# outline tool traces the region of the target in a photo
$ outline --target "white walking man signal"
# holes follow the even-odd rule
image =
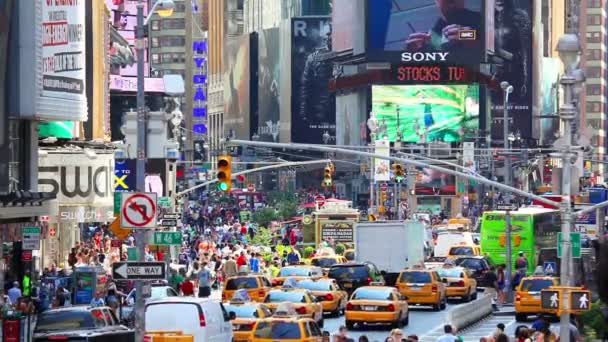
[[[550,298],[551,304],[550,302],[551,307],[553,307],[557,308],[559,303],[558,304],[559,299],[558,294],[556,291]]]
[[[588,307],[589,298],[588,300],[587,295],[585,292],[579,299],[579,308],[582,309],[587,309]]]

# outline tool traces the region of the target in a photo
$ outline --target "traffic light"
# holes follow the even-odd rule
[[[218,190],[225,192],[230,192],[231,188],[231,157],[228,155],[219,155],[217,163],[217,168]]]
[[[384,206],[387,200],[387,191],[386,189],[382,189],[380,192],[380,205],[383,206]]]
[[[333,170],[333,166],[332,164],[328,164],[324,169],[324,176],[322,184],[323,187],[331,187],[333,183],[332,176]]]
[[[591,301],[591,292],[587,290],[570,290],[570,309],[575,312],[586,311],[590,311]]]
[[[393,171],[394,179],[397,183],[400,183],[404,181],[406,176],[405,171],[405,170],[402,164],[396,163],[395,162],[392,166]]]

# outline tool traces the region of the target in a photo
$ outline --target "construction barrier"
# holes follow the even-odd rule
[[[447,321],[456,331],[467,327],[490,315],[493,311],[492,304],[492,297],[488,295],[481,295],[481,298],[466,304],[461,305],[451,310],[447,315]]]
[[[185,335],[180,331],[146,331],[144,338],[144,342],[193,342],[194,340],[193,335]]]

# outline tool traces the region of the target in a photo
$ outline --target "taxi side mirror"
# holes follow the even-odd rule
[[[236,318],[236,313],[234,311],[230,311],[229,314],[229,320],[235,320]]]

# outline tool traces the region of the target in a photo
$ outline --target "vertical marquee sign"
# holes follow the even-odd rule
[[[193,54],[193,60],[195,64],[195,71],[193,77],[193,87],[194,87],[192,103],[193,129],[194,133],[199,134],[207,134],[207,128],[206,122],[207,114],[207,100],[206,96],[207,86],[207,40],[200,40],[198,41],[194,41],[192,46]]]

